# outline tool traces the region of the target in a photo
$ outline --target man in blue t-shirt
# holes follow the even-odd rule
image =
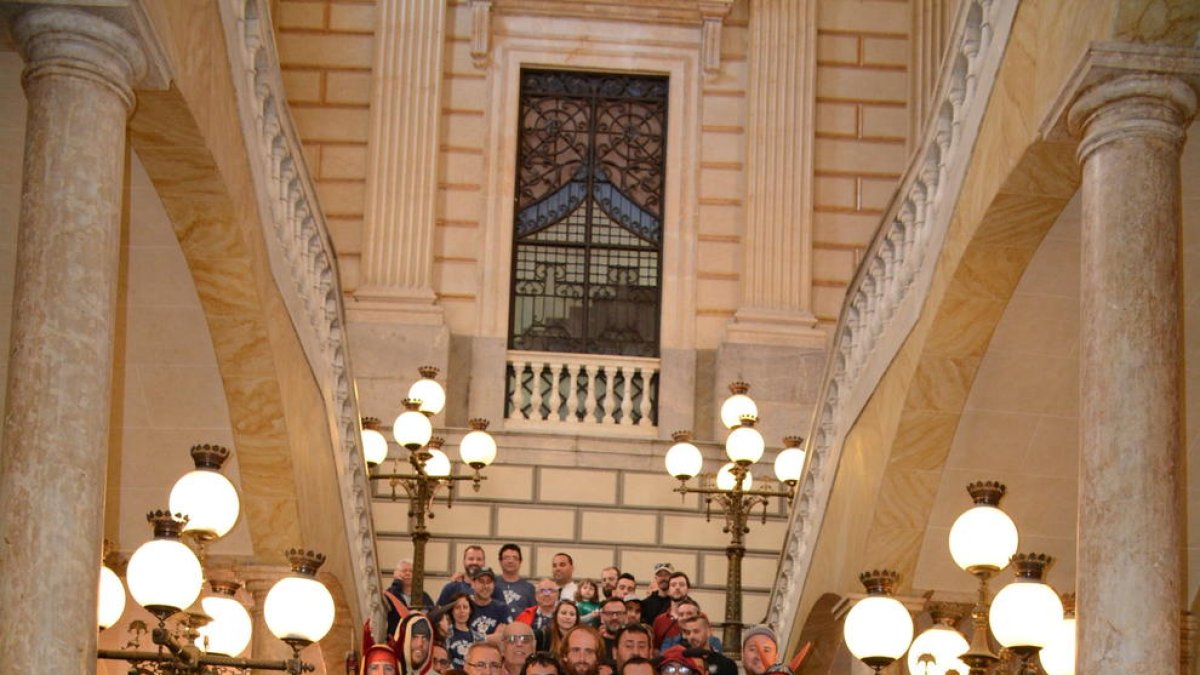
[[[495,581],[495,595],[508,609],[510,622],[515,620],[525,609],[535,605],[535,589],[532,583],[519,575],[521,565],[523,559],[520,547],[514,543],[506,543],[500,548],[499,555],[501,574]]]
[[[463,556],[463,563],[464,571],[455,573],[443,587],[437,601],[438,606],[443,606],[449,603],[452,598],[459,593],[465,593],[469,595],[473,592],[471,581],[472,576],[476,570],[485,565],[485,554],[483,548],[478,545],[468,545],[464,551]]]
[[[480,635],[489,635],[495,632],[498,627],[510,622],[508,610],[504,603],[493,597],[495,586],[495,575],[490,567],[484,566],[474,570],[471,583],[473,590],[473,594],[470,599],[471,607],[471,616],[468,623],[472,631]]]

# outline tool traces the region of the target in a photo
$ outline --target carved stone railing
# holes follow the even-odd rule
[[[506,360],[505,429],[546,430],[573,433],[604,432],[632,436],[656,437],[657,431],[659,359],[580,354],[510,351]]]
[[[784,635],[790,634],[796,611],[828,504],[845,437],[915,324],[930,288],[935,266],[966,171],[1019,3],[1011,0],[965,0],[961,3],[926,125],[911,160],[847,294],[834,337],[808,443],[808,462],[794,501],[776,583],[769,602],[767,620]]]
[[[260,216],[268,231],[264,232],[272,272],[330,414],[330,432],[336,468],[355,593],[365,617],[374,617],[374,626],[382,626],[385,619],[370,507],[370,491],[360,440],[358,405],[351,374],[341,290],[334,249],[286,102],[278,56],[266,0],[222,0],[219,4],[235,90]]]

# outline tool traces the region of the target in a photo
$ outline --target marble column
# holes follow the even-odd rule
[[[442,0],[380,0],[378,10],[370,125],[370,145],[362,263],[363,285],[354,292],[360,304],[384,311],[401,312],[410,323],[441,324],[442,308],[437,305],[432,283],[433,241],[442,101],[443,55],[445,48],[446,1]]]
[[[12,327],[0,475],[0,603],[4,616],[0,645],[5,672],[93,673],[96,668],[96,605],[104,507],[122,195],[126,149],[126,122],[135,101],[131,86],[142,78],[147,64],[135,38],[117,25],[81,11],[43,7],[26,12],[14,21],[13,34],[26,62],[23,80],[28,106]]]
[[[243,581],[245,589],[251,595],[253,602],[250,611],[252,622],[251,643],[248,657],[258,660],[285,660],[293,656],[289,646],[274,636],[265,622],[264,608],[267,595],[276,582],[288,574],[291,570],[285,566],[246,565],[237,567],[237,576]]]
[[[1179,237],[1181,216],[1180,154],[1188,124],[1197,107],[1196,92],[1187,81],[1162,72],[1099,72],[1099,82],[1082,89],[1068,112],[1068,128],[1081,138],[1078,155],[1082,167],[1081,404],[1081,447],[1077,549],[1078,673],[1176,673],[1180,667],[1180,613],[1184,606],[1185,462],[1182,445],[1182,377]]]
[[[746,186],[746,225],[743,237],[742,300],[733,320],[727,327],[727,342],[824,347],[824,334],[815,329],[816,320],[812,312],[812,176],[815,62],[815,0],[752,0],[750,11],[749,69]]]

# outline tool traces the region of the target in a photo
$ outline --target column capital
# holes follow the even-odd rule
[[[37,78],[53,75],[61,75],[94,81],[113,90],[131,111],[133,106],[133,86],[164,89],[170,80],[164,54],[152,27],[136,2],[118,11],[114,10],[103,15],[71,6],[37,6],[18,15],[13,23],[12,32],[26,64],[23,80],[26,86]]]
[[[1200,90],[1200,53],[1193,49],[1115,42],[1091,44],[1061,90],[1042,125],[1042,138],[1058,141],[1080,140],[1079,158],[1081,162],[1098,147],[1109,142],[1134,135],[1158,136],[1169,142],[1182,143],[1186,128],[1197,107],[1197,94]]]

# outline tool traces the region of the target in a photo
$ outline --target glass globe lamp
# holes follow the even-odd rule
[[[219,471],[230,453],[229,449],[218,445],[200,444],[192,447],[190,452],[196,469],[181,477],[172,488],[169,498],[169,508],[172,513],[184,514],[189,517],[183,532],[191,533],[203,541],[210,541],[222,537],[230,531],[236,522],[240,512],[240,502],[236,487]]]
[[[265,621],[273,635],[292,646],[295,651],[323,638],[332,626],[334,618],[334,604],[328,589],[315,578],[316,572],[325,560],[325,555],[316,552],[293,549],[286,552],[292,567],[292,574],[279,580],[268,592],[263,608]]]
[[[918,635],[913,641],[908,650],[907,663],[909,672],[915,675],[942,675],[958,657],[970,648],[966,639],[961,633],[950,626],[935,624]],[[966,669],[961,674],[966,675]]]
[[[1016,568],[1016,579],[998,592],[992,602],[989,617],[992,633],[1000,644],[1027,659],[1047,644],[1052,635],[1056,634],[1063,619],[1063,605],[1057,593],[1043,581],[1044,572],[1054,561],[1049,555],[1031,554],[1014,554],[1012,561]]]
[[[720,411],[720,415],[722,422],[727,429],[733,429],[742,424],[742,419],[747,416],[757,418],[758,410],[754,401],[747,394],[751,386],[744,382],[736,382],[728,385],[732,395],[723,402]]]
[[[726,453],[730,460],[736,463],[747,465],[758,461],[763,455],[765,448],[765,442],[760,432],[754,428],[754,419],[745,416],[742,421],[742,425],[734,429],[727,438],[725,445]]]
[[[438,414],[443,410],[446,400],[445,390],[435,379],[439,371],[436,367],[428,366],[422,366],[418,370],[422,377],[411,386],[407,398],[419,401],[419,411],[430,416]]]
[[[136,601],[161,620],[191,605],[200,593],[203,576],[201,566],[193,551],[179,540],[187,520],[186,516],[175,516],[165,511],[152,511],[146,517],[154,528],[154,538],[137,549],[130,558],[127,570],[127,579],[130,593]]]
[[[691,442],[692,436],[691,431],[676,431],[671,435],[675,443],[666,453],[665,462],[668,473],[672,476],[684,482],[699,474],[703,465],[703,458],[699,449]]]
[[[733,491],[737,482],[737,477],[734,470],[737,465],[733,463],[726,463],[718,472],[715,479],[717,488],[724,491]],[[753,484],[753,475],[748,471],[744,471],[744,476],[741,490],[746,491],[751,489]]]
[[[496,459],[497,447],[495,440],[486,430],[489,425],[489,421],[481,418],[472,418],[468,423],[471,431],[463,437],[460,443],[460,457],[463,462],[477,470],[489,465]]]
[[[240,585],[235,582],[214,580],[210,582],[213,594],[201,600],[201,608],[212,620],[197,629],[201,637],[196,644],[209,653],[233,657],[239,656],[248,646],[251,638],[252,626],[251,618],[244,605],[233,596]]]
[[[790,486],[796,485],[802,475],[806,453],[801,447],[803,439],[799,437],[790,436],[784,438],[785,448],[777,455],[774,465],[775,475],[779,481]]]
[[[101,566],[100,570],[97,621],[100,630],[106,629],[116,624],[123,614],[126,603],[126,596],[124,586],[114,571],[107,566]]]
[[[1018,545],[1018,533],[1015,525],[1009,516],[997,507],[1006,490],[1005,486],[996,482],[979,482],[968,485],[967,489],[976,506],[961,514],[950,529],[949,546],[954,562],[961,568],[973,574],[990,576],[1007,566]]]
[[[866,588],[868,595],[852,607],[844,620],[843,633],[847,647],[853,655],[877,672],[903,656],[913,638],[914,628],[912,618],[907,609],[891,595],[900,576],[895,572],[888,570],[868,571],[860,575],[860,580]]]
[[[364,459],[369,468],[380,465],[386,460],[388,452],[388,442],[382,433],[378,430],[380,422],[376,417],[364,417],[362,421],[362,431],[361,435],[363,447]]]
[[[404,403],[405,409],[393,422],[393,435],[398,444],[412,451],[426,445],[432,436],[433,430],[429,417],[418,410],[420,402],[412,399],[406,399]]]
[[[1073,594],[1069,594],[1064,597],[1064,618],[1046,644],[1039,653],[1039,659],[1043,669],[1049,675],[1075,675],[1076,627],[1076,619],[1073,607],[1074,598]]]
[[[451,461],[444,451],[431,447],[428,451],[430,455],[425,464],[424,470],[426,474],[432,477],[446,477],[450,475],[451,471]]]

